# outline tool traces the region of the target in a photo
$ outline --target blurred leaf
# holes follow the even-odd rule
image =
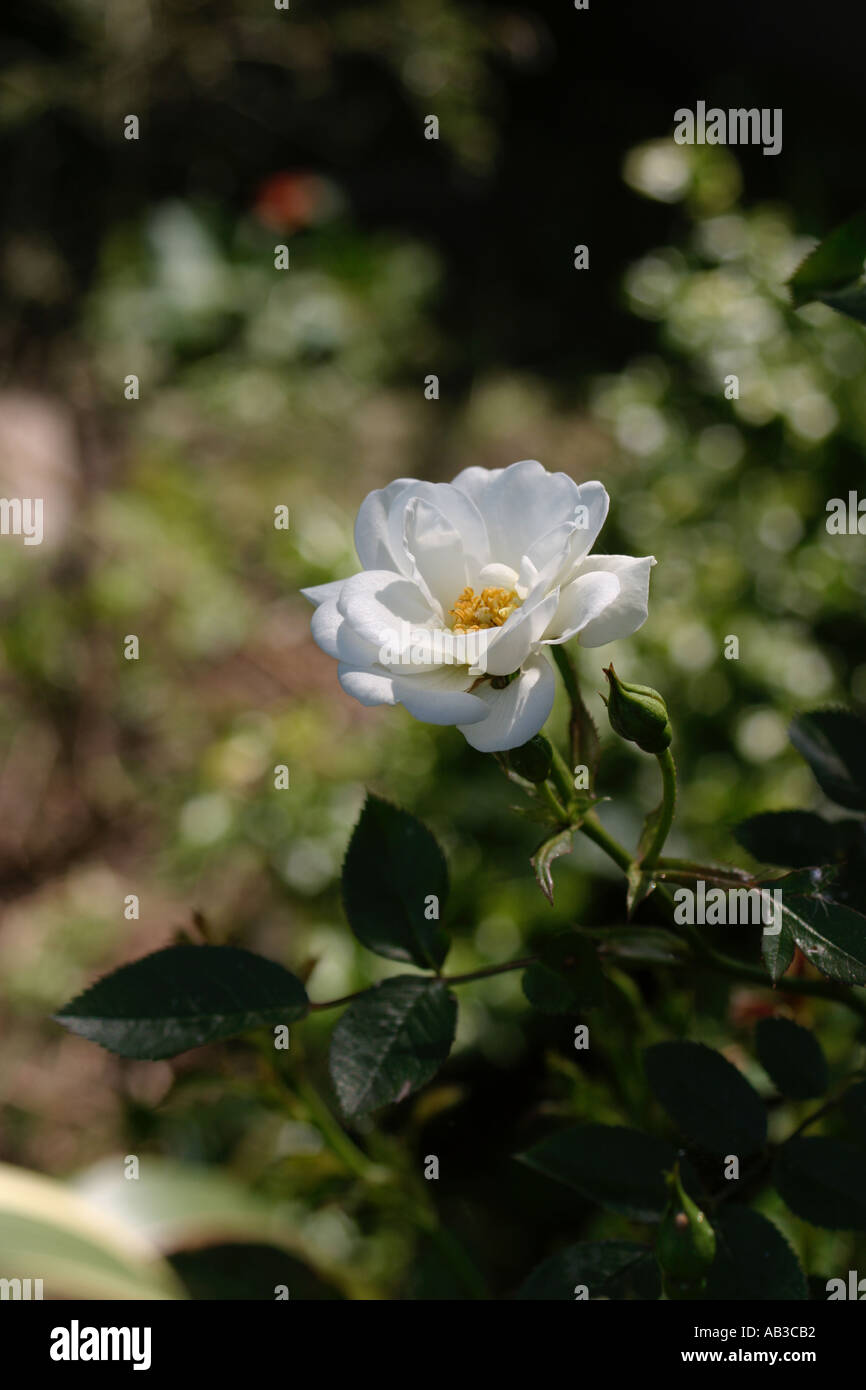
[[[523,993],[531,1005],[543,1013],[566,1014],[592,1007],[601,1003],[604,995],[604,978],[596,948],[591,938],[575,932],[563,934],[543,943],[539,951],[541,958],[525,971],[522,978]]]
[[[401,1101],[432,1078],[447,1058],[453,1043],[457,1014],[457,1000],[440,980],[400,975],[380,983],[351,1003],[334,1029],[330,1051],[330,1073],[343,1110],[347,1116],[363,1115],[386,1104]]]
[[[669,1195],[664,1176],[677,1160],[676,1149],[666,1141],[625,1126],[589,1125],[573,1127],[553,1134],[518,1157],[521,1162],[546,1176],[572,1187],[588,1200],[640,1221],[654,1221],[661,1216],[667,1206]]]
[[[255,1029],[288,1023],[304,1017],[310,1008],[303,984],[279,964],[246,950],[225,946],[176,946],[163,949],[121,968],[92,985],[54,1016],[63,1026],[121,1056],[145,1061],[172,1057],[189,1049]]]
[[[765,1018],[759,1021],[756,1031],[756,1043],[758,1058],[781,1094],[790,1098],[801,1100],[823,1095],[829,1084],[828,1066],[822,1049],[815,1035],[807,1029],[785,1018]]]
[[[837,853],[838,837],[834,826],[814,813],[793,810],[759,814],[742,822],[734,828],[733,834],[738,843],[757,859],[764,863],[794,868],[803,868],[832,862]]]
[[[866,722],[850,711],[842,709],[824,709],[797,716],[790,726],[789,735],[793,745],[809,764],[823,792],[838,804],[857,811],[866,811]]]
[[[536,879],[542,891],[552,906],[554,902],[554,887],[552,877],[552,863],[558,858],[571,852],[573,841],[573,830],[567,829],[557,833],[542,842],[531,858],[530,862],[533,868]]]
[[[450,941],[436,919],[426,917],[428,897],[435,896],[437,915],[444,910],[449,890],[447,866],[439,844],[427,828],[412,815],[369,793],[360,818],[351,837],[342,871],[342,892],[346,915],[353,933],[367,948],[381,956],[418,965],[422,968],[440,968],[447,954]]]
[[[708,1276],[703,1298],[709,1300],[802,1300],[808,1297],[806,1279],[795,1253],[776,1226],[759,1213],[747,1207],[734,1205],[720,1208],[713,1218],[718,1243],[716,1256]]]
[[[743,1075],[719,1053],[703,1044],[688,1041],[658,1043],[644,1052],[646,1073],[652,1092],[681,1131],[710,1153],[746,1157],[762,1147],[766,1141],[767,1115],[763,1101]]]
[[[866,1158],[862,1150],[834,1138],[816,1137],[796,1137],[783,1144],[778,1153],[774,1168],[775,1184],[786,1203],[796,1215],[813,1224],[835,1230],[866,1230]]]
[[[661,1290],[660,1278],[653,1252],[645,1246],[627,1241],[602,1241],[577,1244],[560,1251],[543,1261],[529,1276],[515,1296],[520,1300],[575,1300],[575,1288],[581,1285],[587,1287],[590,1298],[658,1300]]]
[[[277,1286],[285,1286],[290,1302],[342,1300],[345,1296],[296,1257],[272,1245],[243,1243],[218,1245],[177,1252],[171,1259],[171,1265],[182,1280],[190,1297],[196,1300],[257,1300],[275,1302]]]
[[[44,1299],[130,1300],[183,1299],[184,1290],[168,1266],[159,1257],[154,1246],[135,1231],[54,1180],[20,1169],[0,1164],[0,1278],[41,1277]]]

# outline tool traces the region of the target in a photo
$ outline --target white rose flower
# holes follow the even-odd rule
[[[448,485],[402,478],[366,496],[356,520],[355,541],[362,570],[351,577],[301,591],[316,607],[311,629],[317,645],[339,661],[338,676],[344,690],[365,705],[400,704],[424,722],[456,725],[475,749],[498,753],[524,744],[542,728],[553,706],[556,679],[544,648],[577,637],[582,646],[598,647],[634,633],[647,618],[649,573],[655,558],[589,554],[607,516],[609,496],[599,481],[577,484],[564,473],[549,473],[536,461],[521,461],[501,470],[467,467]]]

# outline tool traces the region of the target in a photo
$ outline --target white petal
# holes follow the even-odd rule
[[[393,684],[396,698],[416,718],[424,722],[441,725],[472,724],[486,718],[488,712],[483,700],[467,691],[472,679],[465,672],[444,669],[429,675],[423,674],[395,677]]]
[[[405,517],[405,531],[406,551],[433,600],[439,604],[444,619],[464,588],[470,582],[462,538],[460,534],[439,509],[423,498],[414,498],[407,507]]]
[[[369,668],[379,660],[379,650],[374,645],[358,635],[341,615],[336,635],[336,654],[339,660],[347,665]]]
[[[535,543],[560,524],[577,522],[581,528],[576,538],[573,559],[587,552],[600,530],[607,512],[608,497],[600,483],[587,483],[579,487],[566,473],[548,473],[539,462],[527,459],[498,472],[486,484],[470,469],[459,475],[459,487],[471,490],[486,525],[490,546],[490,558],[519,570],[522,559]]]
[[[337,643],[337,633],[344,620],[337,609],[337,602],[335,598],[328,598],[317,607],[311,619],[311,632],[314,640],[320,648],[330,656],[335,658],[339,655]]]
[[[644,624],[648,613],[648,594],[650,570],[656,562],[654,557],[641,557],[592,555],[586,558],[581,567],[584,572],[602,570],[615,574],[620,584],[620,593],[602,613],[580,632],[579,643],[587,647],[598,647],[630,635]]]
[[[486,587],[503,588],[507,590],[516,588],[519,577],[518,572],[506,565],[494,562],[485,565],[475,579],[480,591]]]
[[[516,587],[521,596],[525,597],[538,588],[548,589],[555,586],[564,572],[570,571],[574,564],[573,554],[576,523],[565,522],[558,525],[534,542],[522,559]]]
[[[485,670],[494,675],[508,675],[523,665],[532,650],[535,643],[540,640],[556,612],[559,600],[559,591],[555,589],[546,595],[540,594],[535,602],[530,601],[512,614],[502,626],[490,632],[485,655],[481,662]]]
[[[470,574],[477,573],[488,560],[498,558],[489,553],[487,533],[481,514],[470,499],[450,484],[435,484],[417,482],[411,484],[395,497],[390,506],[388,521],[388,541],[392,555],[401,558],[401,569],[411,564],[407,552],[406,530],[412,514],[408,510],[413,502],[424,501],[434,506],[459,535]]]
[[[317,606],[329,599],[336,599],[339,595],[345,580],[338,580],[323,584],[309,587],[300,590],[301,594]]]
[[[520,746],[538,733],[548,718],[553,705],[556,687],[555,676],[548,660],[543,655],[530,658],[520,675],[502,690],[494,690],[489,682],[483,682],[475,693],[488,705],[489,711],[487,718],[477,724],[459,726],[470,745],[482,752],[499,752]]]
[[[407,568],[404,560],[401,566],[401,556],[393,554],[388,539],[388,514],[394,499],[408,487],[414,485],[414,480],[402,478],[394,481],[384,488],[371,492],[362,503],[356,519],[354,535],[356,549],[363,568],[369,570],[400,570]]]
[[[396,703],[393,687],[393,682],[389,676],[383,673],[363,669],[341,663],[338,667],[338,679],[344,691],[365,706],[374,706],[384,704],[392,705]]]
[[[406,643],[409,628],[423,628],[431,626],[436,620],[428,602],[416,583],[409,579],[396,576],[392,571],[363,571],[344,582],[338,601],[338,608],[357,636],[373,644],[378,651],[384,644],[400,647]]]
[[[500,478],[505,471],[504,469],[489,469],[477,466],[471,466],[461,471],[452,481],[451,486],[456,488],[473,501],[482,516],[485,512],[485,501],[488,489],[496,479]]]
[[[561,643],[587,628],[589,624],[600,617],[617,599],[620,593],[620,580],[616,574],[600,570],[581,575],[561,592],[558,607],[545,634],[545,642],[554,644]]]

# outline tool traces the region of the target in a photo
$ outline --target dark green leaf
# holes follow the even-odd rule
[[[791,742],[809,764],[822,790],[833,801],[851,810],[866,811],[866,722],[850,711],[842,709],[824,709],[798,716],[793,722],[789,731]]]
[[[743,1075],[717,1051],[697,1042],[666,1042],[650,1047],[645,1054],[646,1074],[653,1093],[681,1131],[710,1153],[746,1157],[762,1147],[766,1140],[767,1114],[763,1101]]]
[[[575,1290],[580,1286],[586,1287],[590,1298],[657,1300],[661,1291],[659,1271],[652,1252],[647,1247],[628,1241],[586,1242],[565,1248],[542,1262],[527,1279],[516,1295],[519,1300],[575,1300]]]
[[[787,930],[804,955],[828,978],[848,984],[866,985],[866,916],[825,896],[809,896],[800,890],[799,882],[789,886],[787,880],[778,880],[775,886],[781,890],[782,935]],[[763,944],[774,939],[764,933]]]
[[[866,1230],[866,1157],[862,1150],[833,1138],[817,1137],[796,1137],[783,1144],[777,1156],[774,1172],[776,1186],[787,1204],[795,1214],[812,1224],[836,1230]]]
[[[523,992],[530,1003],[541,1012],[555,1014],[566,1014],[592,1007],[602,1002],[604,991],[604,978],[593,939],[575,932],[563,934],[543,943],[540,949],[541,960],[526,969],[522,981]]]
[[[598,951],[601,958],[621,959],[637,964],[680,964],[688,953],[687,944],[679,937],[660,928],[634,927],[630,928],[615,928],[604,932],[598,939]]]
[[[822,1096],[830,1083],[827,1062],[818,1040],[809,1030],[785,1018],[763,1018],[756,1028],[756,1043],[759,1060],[782,1095],[799,1100]]]
[[[740,845],[761,862],[785,867],[800,868],[831,863],[836,856],[838,840],[834,826],[814,813],[792,810],[759,814],[742,822],[734,828],[733,834]]]
[[[95,983],[54,1016],[63,1026],[119,1055],[140,1060],[156,1060],[175,1056],[189,1049],[255,1029],[288,1023],[306,1016],[309,1005],[303,984],[279,964],[246,950],[225,946],[181,946],[165,948],[123,967]]]
[[[432,1078],[447,1058],[454,1039],[458,1004],[443,982],[424,977],[400,976],[386,980],[361,995],[348,1007],[333,1032],[330,1051],[330,1073],[344,1113],[349,1116],[362,1115],[384,1105],[404,1099]]]
[[[720,1208],[713,1218],[717,1239],[716,1257],[709,1273],[704,1294],[706,1300],[742,1301],[763,1300],[802,1300],[808,1297],[806,1279],[795,1254],[777,1227],[757,1212],[746,1207],[734,1205]]]
[[[676,1149],[665,1140],[622,1126],[590,1125],[573,1127],[553,1134],[518,1158],[529,1167],[576,1190],[588,1200],[640,1221],[652,1221],[659,1218],[667,1206],[669,1195],[664,1176],[677,1160]],[[683,1179],[692,1178],[686,1185],[693,1188],[693,1175],[686,1171]]]
[[[796,946],[789,926],[784,922],[784,913],[780,932],[773,934],[762,933],[761,946],[763,959],[771,978],[775,984],[780,980],[793,962]]]
[[[858,283],[863,277],[866,258],[866,213],[861,212],[830,232],[806,257],[789,281],[794,306],[799,307],[816,299],[843,309],[843,304],[834,305],[832,300],[852,295],[856,298]]]
[[[367,948],[381,956],[418,965],[423,968],[439,968],[447,955],[449,940],[438,924],[438,917],[428,917],[428,912],[442,913],[448,896],[447,865],[438,843],[424,825],[408,813],[369,793],[364,808],[351,838],[342,871],[342,895],[347,918],[354,934]]]
[[[552,877],[552,864],[555,859],[571,852],[573,840],[572,830],[563,830],[548,838],[542,843],[531,858],[531,862],[537,882],[552,906],[554,901],[554,887]]]

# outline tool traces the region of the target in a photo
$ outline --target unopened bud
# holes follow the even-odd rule
[[[657,691],[649,687],[620,680],[612,665],[604,671],[609,684],[609,695],[606,701],[610,724],[614,731],[622,737],[637,744],[644,752],[660,755],[672,742],[672,730],[664,700]]]
[[[716,1245],[715,1233],[706,1216],[687,1194],[681,1184],[678,1163],[666,1179],[671,1191],[670,1202],[661,1222],[656,1247],[656,1254],[665,1277],[665,1282],[669,1297],[689,1297],[689,1291],[701,1286],[715,1257]]]
[[[551,773],[553,757],[551,746],[546,738],[539,734],[523,745],[511,750],[508,755],[510,765],[517,774],[534,783],[543,783]]]

